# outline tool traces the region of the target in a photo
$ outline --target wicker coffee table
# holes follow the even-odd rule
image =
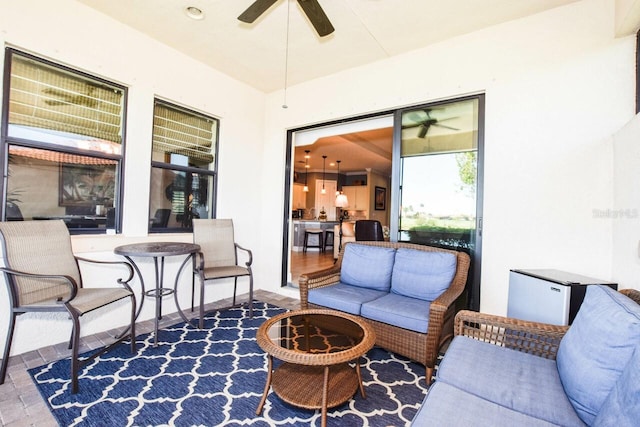
[[[258,345],[268,354],[268,373],[263,396],[255,414],[260,414],[266,400],[270,387],[283,401],[301,408],[322,410],[322,426],[326,425],[327,408],[338,406],[351,398],[359,388],[362,396],[366,397],[361,378],[359,358],[372,348],[375,342],[375,332],[366,322],[354,316],[337,311],[322,309],[307,309],[282,313],[264,322],[259,328],[256,336]],[[273,357],[284,362],[274,370]],[[351,367],[348,362],[355,361],[355,368]]]

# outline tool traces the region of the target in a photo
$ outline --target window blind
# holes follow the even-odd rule
[[[165,154],[178,154],[186,156],[192,161],[199,163],[209,164],[213,162],[214,135],[216,134],[216,121],[208,117],[176,109],[157,101],[154,108],[153,145],[153,150]]]
[[[103,83],[91,80],[84,76],[56,68],[44,63],[14,54],[12,58],[11,69],[9,109],[9,124],[20,125],[81,135],[121,144],[122,135],[123,89],[110,87]]]

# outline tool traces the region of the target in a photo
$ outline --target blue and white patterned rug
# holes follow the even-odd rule
[[[203,331],[183,323],[160,329],[158,346],[154,349],[152,333],[138,336],[138,353],[132,356],[126,342],[99,357],[81,371],[79,380],[80,392],[74,395],[69,392],[69,358],[28,370],[59,424],[63,426],[309,426],[320,426],[320,412],[293,407],[281,401],[274,393],[270,393],[260,416],[255,415],[266,380],[266,356],[254,339],[257,330],[264,320],[286,310],[260,302],[254,302],[254,319],[249,318],[246,307],[209,313]],[[425,395],[424,367],[375,346],[362,361],[362,374],[367,396],[364,400],[358,392],[349,402],[328,411],[328,426],[404,426],[410,423]]]

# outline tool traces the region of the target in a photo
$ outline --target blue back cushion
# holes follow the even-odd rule
[[[557,356],[557,364],[560,378],[571,403],[581,419],[588,425],[592,425],[605,400],[620,377],[640,339],[640,306],[631,299],[607,286],[592,285],[587,287],[585,298],[571,326],[561,341]]]
[[[341,268],[341,282],[349,285],[378,290],[383,291],[389,291],[391,284],[391,275],[393,267],[395,254],[395,249],[391,248],[371,246],[350,243],[346,245]]]
[[[391,291],[396,294],[428,301],[433,301],[445,291],[450,285],[456,272],[457,262],[457,256],[451,253],[426,251],[404,248],[399,248],[396,253],[392,277]]]

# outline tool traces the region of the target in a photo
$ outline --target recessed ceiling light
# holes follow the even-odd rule
[[[204,12],[200,9],[196,7],[190,6],[183,9],[185,10],[185,14],[192,19],[196,20],[200,20],[204,19]]]

